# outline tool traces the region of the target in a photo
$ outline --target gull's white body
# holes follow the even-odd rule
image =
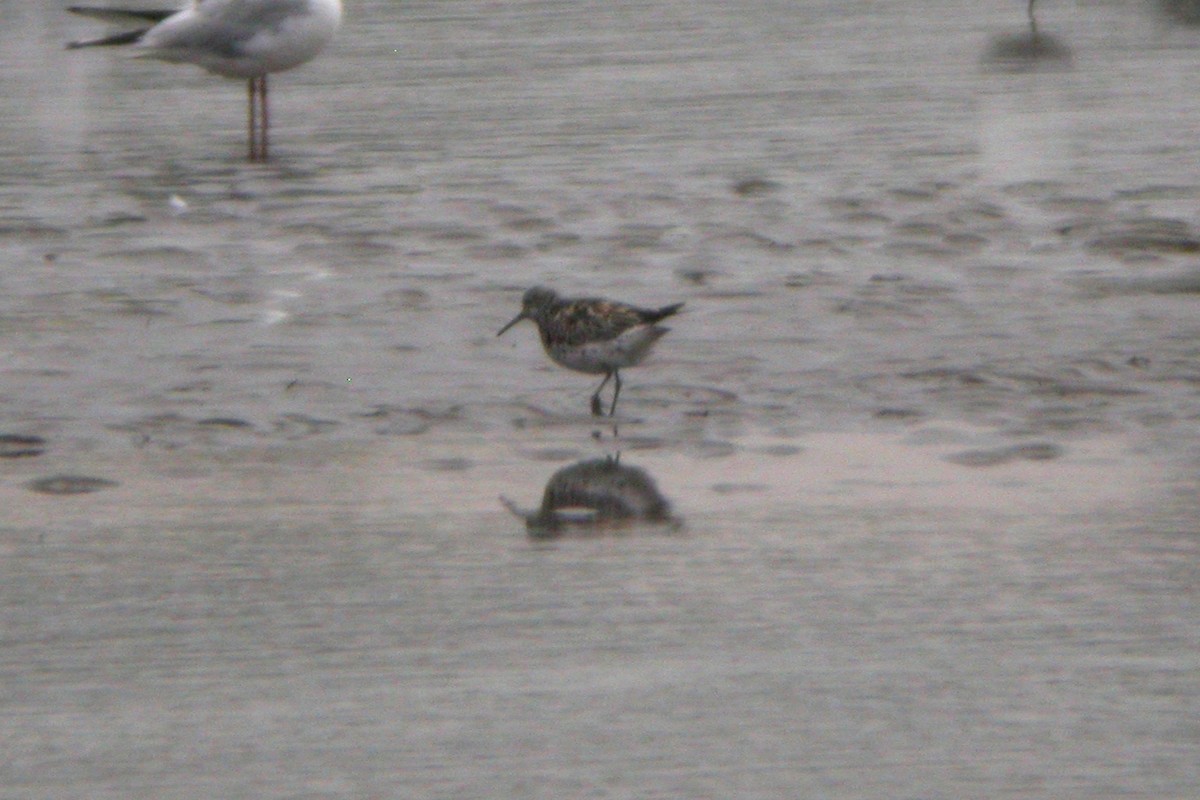
[[[195,64],[213,73],[232,78],[253,78],[294,68],[314,58],[332,39],[341,22],[342,8],[340,0],[197,0],[193,4],[152,27],[136,44],[136,55],[174,62]]]

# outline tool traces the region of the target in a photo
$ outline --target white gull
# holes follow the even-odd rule
[[[68,48],[133,44],[136,55],[170,62],[195,64],[216,75],[248,79],[248,149],[250,161],[266,161],[268,154],[269,116],[267,98],[267,74],[291,69],[313,59],[330,41],[341,23],[342,11],[341,0],[196,0],[181,10],[149,10],[80,6],[70,7],[70,12],[118,23],[139,25],[135,29],[111,35],[69,43]]]

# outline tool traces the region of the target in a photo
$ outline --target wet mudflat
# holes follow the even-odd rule
[[[0,121],[0,742],[0,794],[23,797],[1194,797],[1200,784],[1196,503],[1200,167],[1189,132],[1200,127],[1199,32],[1169,25],[1138,3],[1042,10],[1040,24],[1073,50],[1069,63],[1008,65],[980,62],[992,37],[1022,28],[1023,12],[948,1],[916,6],[680,3],[349,5],[346,27],[328,55],[274,83],[275,164],[242,165],[240,87],[192,70],[56,49],[78,31],[57,9],[22,9],[0,41],[14,109]],[[687,302],[647,364],[626,373],[617,431],[586,414],[594,380],[552,366],[528,326],[495,339],[532,283],[652,305]],[[540,509],[546,484],[572,466],[609,458],[654,482],[671,518],[530,534],[510,508]]]

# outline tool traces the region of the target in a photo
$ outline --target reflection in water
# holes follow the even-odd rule
[[[1187,25],[1200,25],[1200,0],[1157,0],[1157,5],[1161,13],[1168,19]]]
[[[1039,31],[1035,13],[1035,0],[1029,0],[1027,10],[1029,25],[1029,33],[1007,34],[994,37],[984,57],[984,62],[1007,70],[1022,70],[1045,66],[1067,67],[1072,59],[1070,48],[1055,37]]]
[[[661,495],[654,480],[641,468],[621,465],[619,453],[614,456],[584,460],[558,470],[547,483],[540,508],[530,511],[522,510],[507,498],[500,498],[512,512],[525,520],[530,535],[537,537],[555,537],[570,529],[593,531],[637,523],[678,525],[679,521],[672,516],[669,502]]]

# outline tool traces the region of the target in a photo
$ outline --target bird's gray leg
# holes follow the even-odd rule
[[[268,161],[269,124],[268,83],[268,75],[263,75],[260,80],[261,118],[260,158],[263,162]]]
[[[619,374],[619,370],[614,370],[612,373],[615,379],[615,384],[614,395],[610,409],[609,415],[610,417],[615,415],[615,410],[622,384]]]
[[[268,139],[269,117],[267,99],[267,75],[249,79],[248,86],[249,103],[248,118],[248,160],[252,162],[263,162],[267,160],[268,152]]]
[[[252,162],[256,160],[257,151],[256,144],[256,131],[257,127],[256,114],[256,78],[250,78],[248,81],[248,160]]]
[[[593,416],[603,416],[600,398],[600,393],[609,380],[613,377],[615,372],[607,372],[601,383],[597,388],[591,399],[591,410]]]

